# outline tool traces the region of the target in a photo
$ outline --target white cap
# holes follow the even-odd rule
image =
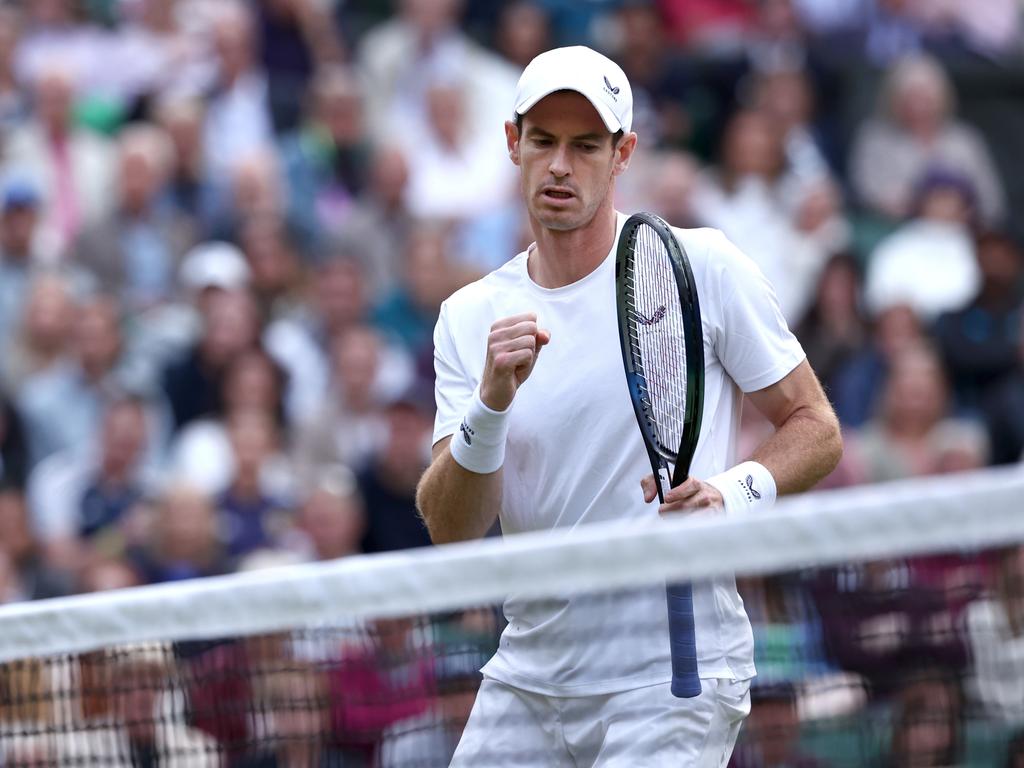
[[[187,253],[183,260],[180,270],[181,282],[191,291],[197,293],[209,287],[215,287],[227,290],[237,290],[249,284],[250,270],[244,255],[237,247],[229,243],[220,241],[211,241],[197,245]]]
[[[609,132],[631,131],[633,104],[631,88],[623,70],[609,58],[583,45],[550,50],[536,56],[522,73],[517,86],[515,102],[515,114],[523,115],[544,97],[561,90],[570,90],[578,92],[587,98],[597,111]]]

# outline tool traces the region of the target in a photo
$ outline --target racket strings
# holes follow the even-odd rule
[[[642,224],[637,230],[634,251],[634,267],[629,278],[629,287],[634,297],[629,333],[637,370],[644,382],[643,391],[660,450],[674,457],[682,440],[686,416],[686,339],[678,289],[669,253],[655,230]]]

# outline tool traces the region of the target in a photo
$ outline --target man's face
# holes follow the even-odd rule
[[[597,112],[583,95],[571,91],[560,91],[545,97],[523,116],[521,136],[513,123],[506,123],[508,148],[513,161],[520,166],[524,198],[531,217],[548,229],[566,231],[587,225],[612,192],[612,178],[625,170],[636,140],[634,134],[625,135],[614,148],[612,138]]]

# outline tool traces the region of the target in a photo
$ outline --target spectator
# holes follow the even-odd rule
[[[416,222],[407,204],[409,166],[404,153],[395,146],[377,147],[372,161],[369,186],[352,211],[335,230],[336,249],[351,255],[361,263],[371,292],[381,296],[394,286],[402,255]]]
[[[486,661],[487,655],[473,644],[463,644],[441,647],[434,667],[434,681],[436,693],[429,709],[419,716],[397,722],[385,730],[381,740],[379,768],[398,768],[420,761],[427,765],[446,765],[450,763],[473,706],[481,678],[479,670]]]
[[[87,92],[94,93],[102,75],[102,51],[105,41],[102,31],[88,20],[83,8],[71,0],[50,0],[26,5],[24,22],[15,54],[16,71],[19,82],[33,86],[46,76],[47,68],[57,61],[62,68],[79,73]]]
[[[992,462],[998,464],[1006,464],[1024,460],[1024,317],[1020,322],[1019,339],[1017,347],[1017,363],[1014,369],[989,390],[983,402],[983,413],[992,442]]]
[[[84,230],[77,243],[76,260],[95,275],[106,289],[118,295],[128,308],[137,311],[177,297],[176,277],[181,260],[194,243],[197,235],[192,221],[169,206],[163,195],[173,164],[173,143],[161,130],[147,125],[136,125],[123,130],[118,141],[120,163],[117,207],[110,215]]]
[[[312,663],[294,659],[285,669],[273,670],[257,681],[256,702],[267,720],[268,736],[260,741],[267,743],[236,763],[237,768],[288,768],[295,766],[338,767],[361,764],[355,755],[349,754],[332,744],[331,701],[326,673]]]
[[[403,398],[389,405],[386,411],[385,441],[372,456],[370,462],[358,475],[360,491],[368,510],[366,531],[363,539],[362,550],[369,553],[431,545],[430,537],[416,507],[415,494],[419,478],[429,461],[429,446],[433,419],[422,408],[415,398]]]
[[[896,711],[891,744],[891,764],[897,766],[911,766],[923,768],[940,768],[962,764],[965,732],[963,696],[957,681],[944,670],[931,668],[906,673],[907,678],[895,695]]]
[[[859,427],[868,421],[878,409],[881,392],[890,368],[899,356],[927,343],[921,321],[909,306],[896,305],[878,315],[874,320],[868,345],[837,368],[835,375],[831,379],[830,397],[842,424],[849,427]]]
[[[202,213],[211,237],[234,242],[238,240],[239,232],[245,222],[254,218],[265,217],[284,218],[286,211],[284,190],[278,156],[267,147],[244,154],[239,154],[232,168],[217,179],[206,198],[207,209]]]
[[[501,7],[500,15],[496,24],[494,48],[512,65],[521,71],[538,54],[553,47],[549,16],[541,4],[532,0],[515,0]]]
[[[0,559],[3,563],[0,568],[7,571],[6,588],[0,596],[0,603],[21,600],[43,599],[66,594],[71,586],[61,575],[46,564],[40,545],[31,530],[24,498],[20,491],[0,485]]]
[[[302,97],[316,68],[339,63],[343,51],[330,12],[330,6],[311,0],[261,0],[256,7],[256,24],[261,63],[267,78],[270,111],[275,131],[279,134],[295,129],[301,120]]]
[[[644,173],[642,183],[632,192],[638,199],[634,207],[641,210],[650,210],[659,215],[673,226],[686,228],[699,226],[697,214],[694,209],[694,200],[700,180],[701,167],[695,157],[687,153],[671,150],[665,150],[645,155],[642,161]]]
[[[405,618],[372,620],[360,642],[351,644],[343,649],[340,657],[331,661],[329,678],[331,697],[335,704],[332,714],[332,729],[338,742],[350,751],[363,755],[364,762],[371,764],[383,733],[396,723],[419,715],[429,708],[433,688],[433,650],[430,644],[418,639],[416,621]]]
[[[10,402],[0,393],[0,489],[6,488],[23,489],[27,478],[29,459],[27,443],[21,418]]]
[[[211,65],[198,35],[190,33],[182,19],[192,10],[189,3],[178,0],[135,0],[117,7],[122,23],[109,35],[104,52],[108,80],[107,95],[118,99],[123,113],[133,118],[147,112],[151,101],[163,92],[196,93],[208,82],[212,74]]]
[[[208,100],[203,127],[203,145],[206,155],[206,170],[212,179],[231,178],[243,159],[268,148],[273,136],[268,100],[268,83],[264,72],[258,65],[253,17],[248,5],[232,0],[219,5],[213,21],[212,33],[217,67],[216,83]]]
[[[984,599],[975,601],[967,609],[967,628],[974,665],[971,683],[971,695],[981,706],[986,716],[1007,724],[1024,725],[1024,546],[1011,546],[1000,551],[994,592]]]
[[[88,726],[88,738],[76,740],[72,751],[66,757],[69,762],[83,764],[116,764],[126,756],[131,756],[133,764],[175,767],[213,768],[219,765],[219,757],[211,738],[197,730],[165,715],[172,697],[180,694],[176,661],[170,646],[159,643],[143,643],[112,651],[100,662],[102,666],[101,679],[119,681],[113,692],[109,710],[98,714]]]
[[[204,106],[200,100],[182,96],[175,97],[165,96],[154,107],[155,124],[164,131],[173,144],[173,165],[168,174],[167,187],[168,202],[178,213],[207,227],[208,222],[202,219],[208,210],[214,207],[212,185],[205,171],[206,165],[203,143]],[[202,231],[207,237],[211,234],[208,228]]]
[[[332,377],[330,395],[314,415],[297,429],[295,455],[301,476],[310,479],[324,468],[339,464],[358,469],[365,465],[380,444],[385,425],[381,410],[388,394],[380,385],[383,345],[379,334],[365,326],[353,326],[332,340],[330,349]]]
[[[230,563],[224,553],[218,529],[216,510],[212,499],[207,495],[184,484],[176,484],[158,498],[152,524],[142,540],[128,551],[131,559],[147,583],[159,583],[221,574],[230,571]]]
[[[80,451],[87,448],[100,423],[104,402],[122,390],[130,389],[140,394],[146,393],[148,383],[132,372],[133,362],[125,355],[116,300],[110,296],[96,296],[76,305],[76,323],[71,329],[67,355],[34,376],[21,390],[17,398],[17,405],[25,423],[33,465],[60,451]],[[155,452],[162,435],[155,431],[147,445]]]
[[[100,432],[90,450],[84,452],[80,449],[61,452],[42,462],[30,475],[27,496],[33,528],[41,540],[48,565],[63,571],[77,573],[91,549],[118,552],[134,543],[138,510],[154,482],[144,461],[147,438],[146,403],[133,397],[120,397],[107,406],[102,419]]]
[[[432,349],[432,336],[442,301],[451,294],[454,287],[455,270],[447,255],[451,246],[444,229],[421,227],[415,231],[409,240],[402,271],[401,287],[389,295],[373,312],[374,323],[381,331],[402,344],[410,355],[415,357],[426,349]]]
[[[876,313],[896,304],[909,304],[929,325],[941,312],[960,310],[975,294],[981,282],[971,231],[975,205],[975,196],[970,184],[961,176],[936,169],[929,172],[920,180],[916,194],[913,218],[880,243],[872,254],[866,275],[865,298],[869,309]]]
[[[799,745],[800,733],[800,720],[797,709],[797,695],[792,686],[786,684],[766,685],[760,684],[752,687],[750,715],[734,757],[729,765],[733,768],[822,768],[825,764],[801,752]]]
[[[507,159],[502,133],[498,130],[478,130],[469,119],[467,102],[469,90],[464,81],[468,71],[437,77],[425,87],[426,122],[424,131],[406,135],[406,157],[409,165],[408,206],[413,215],[425,219],[438,219],[462,223],[494,215],[511,202],[516,189],[515,166]]]
[[[701,91],[693,81],[692,68],[668,42],[666,24],[654,3],[624,3],[613,17],[619,39],[614,55],[628,77],[633,95],[633,128],[653,147],[691,147],[697,127],[691,105],[696,101],[693,94]]]
[[[169,464],[171,476],[186,480],[192,485],[210,494],[222,492],[229,484],[236,471],[234,454],[226,425],[228,416],[245,411],[256,411],[270,418],[279,429],[284,429],[284,373],[263,349],[255,348],[242,352],[227,365],[221,396],[224,410],[191,422],[182,429],[171,446]],[[261,471],[261,488],[271,495],[285,495],[290,484],[290,473],[284,456],[276,455]]]
[[[115,161],[113,150],[106,141],[93,134],[74,126],[72,114],[75,84],[70,72],[51,62],[42,71],[33,90],[34,118],[11,135],[5,151],[5,168],[26,175],[37,188],[43,190],[42,227],[56,239],[61,249],[70,248],[81,229],[103,219],[111,209]]]
[[[935,335],[960,406],[975,411],[987,400],[987,391],[1015,369],[1024,303],[1021,280],[1024,275],[1024,256],[1013,239],[1002,233],[990,232],[977,237],[974,251],[982,281],[973,299],[961,309],[941,315],[938,320]]]
[[[865,482],[878,482],[934,474],[939,467],[936,439],[939,429],[950,423],[948,384],[938,359],[931,350],[921,348],[907,351],[889,362],[889,372],[884,388],[878,415],[852,439],[850,446],[862,465]]]
[[[789,214],[786,187],[791,186],[786,177],[785,158],[780,130],[767,114],[755,111],[745,111],[736,114],[730,121],[722,142],[721,172],[709,174],[695,199],[697,217],[708,225],[721,229],[735,244],[755,261],[775,288],[783,314],[794,324],[809,304],[814,284],[828,255],[815,243],[801,234]]]
[[[18,41],[22,31],[22,14],[14,7],[4,6],[0,11],[0,136],[5,136],[28,117],[29,109],[27,96],[19,81],[15,59]]]
[[[217,497],[217,525],[225,555],[236,563],[246,555],[259,550],[281,547],[284,533],[290,522],[286,499],[278,499],[268,493],[263,479],[277,452],[277,430],[270,414],[263,410],[249,409],[232,412],[227,419],[227,432],[233,455],[234,472],[228,485]]]
[[[34,273],[53,259],[49,258],[38,234],[38,227],[40,199],[38,193],[29,183],[12,179],[4,183],[0,203],[0,352],[6,349],[18,325]]]
[[[69,347],[68,339],[74,319],[74,303],[69,280],[57,274],[44,274],[34,278],[28,287],[27,297],[13,337],[0,364],[0,379],[8,391],[17,396],[33,377],[42,373],[62,361]]]
[[[323,472],[321,477],[300,508],[297,517],[297,526],[302,537],[301,548],[315,560],[331,560],[359,553],[361,541],[366,525],[366,512],[351,471],[344,467],[339,466]]]
[[[269,320],[299,318],[303,313],[303,301],[305,297],[304,271],[299,259],[297,245],[283,221],[275,217],[261,216],[247,219],[240,228],[239,241],[246,258],[251,277],[250,286],[260,307],[261,315]]]
[[[904,58],[889,73],[882,94],[878,114],[864,123],[857,134],[850,159],[851,183],[862,204],[886,218],[902,220],[914,211],[915,186],[929,168],[942,167],[964,177],[977,193],[979,219],[989,225],[999,222],[1005,210],[1002,184],[983,140],[975,130],[956,119],[952,87],[940,64],[930,57],[918,55]]]
[[[463,73],[464,127],[470,137],[490,136],[500,141],[501,133],[494,128],[506,117],[518,74],[502,60],[473,43],[457,26],[460,0],[439,0],[431,3],[420,0],[401,0],[395,17],[371,30],[364,36],[359,51],[358,62],[367,79],[368,115],[373,135],[393,140],[429,134],[428,93],[433,86],[451,82],[453,73]]]
[[[304,124],[282,140],[281,155],[289,192],[288,201],[289,218],[299,224],[307,243],[320,243],[324,233],[344,221],[356,199],[363,193],[369,182],[372,152],[365,125],[363,88],[356,71],[347,68],[331,67],[317,74],[310,87],[311,112]]]
[[[713,55],[736,51],[746,38],[756,19],[756,9],[750,4],[740,0],[660,0],[659,4],[669,36],[674,42],[683,44],[687,47]]]
[[[313,291],[309,331],[322,349],[327,350],[331,340],[350,328],[364,323],[368,320],[371,289],[368,285],[363,267],[358,261],[342,254],[335,256],[316,268],[312,283]]]
[[[202,301],[203,330],[200,339],[164,371],[163,386],[171,408],[176,429],[195,419],[222,412],[221,395],[224,377],[229,365],[241,352],[254,348],[259,337],[259,321],[254,299],[244,290],[215,290]],[[233,267],[237,254],[218,246],[216,251],[211,249],[203,255],[210,258],[209,267]]]
[[[862,282],[861,270],[857,261],[849,254],[838,254],[829,260],[820,277],[814,301],[795,331],[807,354],[808,359],[829,394],[835,398],[836,380],[851,361],[865,350],[869,342],[869,329],[861,298]],[[839,413],[841,420],[844,415],[840,409]]]

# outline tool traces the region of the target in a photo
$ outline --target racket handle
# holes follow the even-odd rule
[[[692,698],[700,695],[702,689],[698,673],[692,591],[690,583],[668,585],[666,589],[667,595],[672,671],[671,694],[678,698]]]

